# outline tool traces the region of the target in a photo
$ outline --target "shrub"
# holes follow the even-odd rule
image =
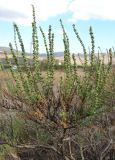
[[[95,46],[94,35],[91,26],[89,32],[91,40],[91,47],[90,58],[88,55],[84,44],[77,30],[75,25],[73,25],[73,30],[77,39],[80,43],[83,49],[84,59],[83,61],[79,58],[81,60],[83,71],[83,76],[81,77],[78,73],[78,67],[74,53],[71,58],[69,39],[61,19],[60,22],[62,29],[63,33],[64,55],[64,61],[63,68],[64,76],[60,80],[59,85],[54,84],[55,63],[54,52],[54,34],[52,31],[52,27],[50,24],[48,31],[48,43],[46,40],[46,36],[41,27],[39,28],[41,32],[44,41],[44,45],[46,49],[47,57],[47,72],[46,77],[42,76],[41,71],[39,57],[39,42],[37,32],[36,20],[34,7],[32,5],[33,11],[32,33],[33,49],[33,67],[28,65],[24,46],[20,32],[17,24],[14,24],[14,33],[17,37],[21,47],[21,53],[23,60],[23,65],[26,72],[23,72],[18,59],[16,55],[18,52],[18,48],[16,54],[11,43],[9,45],[13,59],[17,68],[17,73],[12,69],[12,65],[9,60],[6,51],[5,53],[7,64],[9,65],[10,71],[15,82],[16,92],[15,96],[5,92],[3,95],[6,99],[10,99],[12,103],[8,108],[19,110],[23,113],[25,118],[34,122],[38,124],[48,132],[52,135],[52,144],[55,148],[54,150],[64,159],[68,158],[72,159],[71,145],[69,145],[69,155],[66,154],[64,150],[66,140],[70,144],[70,141],[74,143],[74,134],[73,130],[79,129],[79,127],[88,126],[86,125],[91,124],[96,117],[106,111],[111,110],[115,107],[115,103],[108,104],[108,100],[111,101],[115,90],[110,91],[108,87],[108,79],[110,75],[112,67],[112,58],[113,53],[112,49],[108,49],[108,64],[104,64],[104,58],[99,50],[98,55],[95,54]],[[83,148],[80,148],[80,152],[83,160]],[[17,47],[17,43],[15,39],[15,44]],[[115,84],[112,79],[112,84]],[[56,86],[56,91],[53,90]],[[3,106],[7,108],[6,104]],[[73,65],[71,59],[73,59]],[[111,92],[111,94],[108,93]]]

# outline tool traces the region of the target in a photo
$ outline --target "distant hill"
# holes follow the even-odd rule
[[[55,57],[59,58],[57,57],[63,57],[64,53],[65,52],[56,52],[54,53]],[[48,55],[45,53],[40,53],[40,57],[43,58],[44,58]],[[29,55],[30,55],[30,54],[29,53]]]
[[[0,53],[3,53],[4,49],[7,53],[10,53],[10,48],[8,47],[0,47]],[[64,53],[62,52],[55,52],[55,57],[63,57]],[[44,58],[48,55],[45,53],[40,53],[40,57],[43,58]],[[33,54],[27,53],[26,52],[27,56],[31,56]]]
[[[9,52],[8,56],[12,61],[12,54],[11,56],[9,47],[0,47],[0,61],[1,61],[5,64],[6,63],[5,56],[3,53],[3,52],[5,49],[8,54]],[[77,64],[81,65],[81,61],[84,61],[84,55],[82,53],[78,53],[78,54],[75,54]],[[64,52],[60,51],[61,52],[55,52],[54,55],[57,60],[63,61],[64,59]],[[26,55],[28,59],[29,63],[33,62],[31,61],[33,57],[32,54],[28,53],[26,53]],[[47,54],[45,53],[40,53],[40,60],[43,60],[47,58]],[[103,55],[105,55],[105,60],[104,60],[107,65],[108,61],[108,57],[104,52]],[[89,59],[90,61],[90,56],[88,53],[87,57],[88,55],[88,64],[90,62]],[[20,61],[24,61],[23,60],[22,56],[18,56],[20,57]],[[115,64],[115,58],[113,58],[113,64]],[[79,56],[77,55],[79,54]],[[12,63],[14,63],[13,61]]]
[[[10,48],[8,47],[0,47],[0,53],[3,53],[4,49],[7,53],[10,53]],[[64,56],[64,52],[60,51],[61,52],[55,52],[55,54],[54,54],[56,58],[63,57]],[[40,53],[40,57],[42,58],[46,58],[47,54],[45,53]],[[32,55],[33,54],[27,53],[26,54],[26,55],[31,57]],[[83,57],[83,54],[81,53],[78,54],[80,55],[78,56]],[[76,54],[75,54],[76,56],[78,55]],[[89,55],[88,54],[88,56],[89,56]]]
[[[10,52],[10,48],[8,47],[0,47],[0,53],[3,53],[4,50],[9,53]]]

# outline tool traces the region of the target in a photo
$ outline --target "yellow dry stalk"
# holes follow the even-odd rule
[[[61,125],[64,127],[62,128],[67,128],[68,126],[68,121],[66,108],[60,113],[61,119]]]
[[[40,120],[44,119],[44,114],[38,109],[37,111],[33,111],[32,113],[35,118]]]
[[[66,129],[68,126],[67,122],[61,121],[61,124],[64,129]]]

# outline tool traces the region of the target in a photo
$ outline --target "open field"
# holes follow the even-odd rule
[[[75,56],[77,65],[82,65],[83,61],[84,63],[84,58],[82,54],[81,53],[79,57],[77,54]],[[63,55],[61,56],[55,57],[55,60],[57,60],[59,62],[63,63],[64,61],[64,56]],[[104,63],[107,64],[109,59],[108,55],[106,54],[102,54],[104,57]],[[2,52],[0,55],[0,61],[1,61],[5,60],[5,56]],[[29,55],[26,56],[26,57],[30,62],[32,60],[33,56],[29,54]],[[47,59],[46,56],[40,56],[39,59],[41,61],[43,61]],[[12,59],[12,55],[10,54],[8,54],[8,56],[11,60]],[[113,64],[115,64],[115,57],[113,57]],[[100,57],[101,61],[103,58],[101,55]],[[71,58],[71,60],[73,64],[73,60]],[[88,63],[91,63],[89,61],[88,59]],[[19,56],[20,58],[22,57],[20,56]],[[53,55],[55,56],[55,54]]]
[[[4,87],[7,88],[7,86],[6,82],[11,81],[13,82],[14,80],[13,81],[12,76],[9,70],[8,69],[5,71],[0,71],[0,84],[3,89]],[[65,75],[63,71],[59,70],[56,70],[54,74],[54,84],[57,84],[55,85],[59,84],[61,78],[64,78],[64,74]],[[84,69],[80,68],[78,70],[78,74],[82,77],[84,75],[83,70]],[[47,72],[46,71],[42,71],[42,76],[45,77],[46,77]]]

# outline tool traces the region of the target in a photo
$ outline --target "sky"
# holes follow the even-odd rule
[[[115,10],[114,8],[115,4],[115,0],[18,0],[0,0],[0,46],[8,47],[9,42],[14,43],[13,22],[17,23],[19,27],[25,47],[26,51],[30,53],[32,50],[31,42],[32,40],[31,30],[32,14],[32,9],[31,4],[35,5],[36,17],[38,32],[40,53],[44,53],[45,49],[43,43],[43,39],[39,30],[39,26],[41,26],[47,37],[49,25],[52,25],[52,29],[54,33],[55,38],[54,45],[54,52],[63,51],[64,48],[63,41],[63,37],[61,28],[59,20],[62,19],[66,31],[69,37],[70,41],[70,51],[73,53],[81,53],[82,49],[74,33],[72,28],[72,24],[75,24],[78,31],[84,43],[87,50],[91,46],[90,41],[89,31],[89,27],[92,26],[95,39],[96,52],[98,51],[98,47],[101,47],[101,49],[104,53],[108,48],[115,47]]]

